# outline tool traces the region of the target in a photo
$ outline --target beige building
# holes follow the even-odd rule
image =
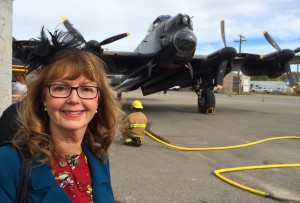
[[[238,76],[237,72],[229,72],[231,73],[227,74],[223,81],[223,88],[222,90],[218,90],[219,93],[230,94],[236,94],[246,92],[250,92],[250,76],[240,75],[241,82],[240,87],[240,92],[239,90],[238,81]],[[191,91],[191,87],[186,87],[188,88],[181,88],[180,91]]]
[[[223,89],[219,92],[222,93],[235,93],[250,92],[250,76],[240,75],[240,88],[239,85],[239,78],[237,73],[235,72],[231,72],[224,78],[223,85]]]

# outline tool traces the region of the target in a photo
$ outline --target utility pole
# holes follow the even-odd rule
[[[238,34],[239,38],[239,40],[234,40],[234,42],[239,42],[239,55],[241,52],[242,42],[247,41],[246,39],[242,39],[246,37],[241,35],[243,34]],[[238,93],[239,95],[241,91],[239,90],[241,90],[240,85],[241,87],[240,82],[241,84],[240,75],[240,67],[238,70]]]

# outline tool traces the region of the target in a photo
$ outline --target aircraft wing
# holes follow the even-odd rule
[[[190,75],[188,69],[181,70],[181,68],[175,69],[167,69],[163,68],[156,64],[155,55],[151,54],[142,54],[135,52],[122,52],[104,51],[100,57],[104,60],[107,66],[107,73],[113,88],[117,93],[120,93],[137,89],[141,87],[144,95],[148,95],[157,92],[165,90],[176,85],[178,85],[190,80]]]
[[[244,64],[250,63],[254,63],[256,60],[258,63],[262,63],[261,56],[262,55],[254,54],[250,54],[245,53],[241,54],[238,54],[236,58],[234,59],[233,64],[232,70],[235,71],[239,70]],[[300,64],[300,55],[295,55],[289,62],[290,65],[296,64]]]
[[[270,36],[268,32],[264,31],[266,32],[263,33],[266,39],[270,44],[272,46],[276,49],[276,51],[269,53],[265,55],[250,54],[246,53],[239,53],[233,62],[233,70],[241,70],[243,74],[250,76],[262,76],[266,75],[270,78],[276,78],[286,73],[289,80],[289,84],[296,86],[297,83],[295,82],[291,72],[290,64],[300,64],[300,56],[296,54],[300,51],[300,47],[293,50],[289,49],[281,49],[274,39]]]
[[[25,67],[25,63],[24,62],[29,53],[30,49],[27,48],[31,47],[32,48],[34,44],[30,41],[17,41],[13,36],[12,40],[13,44],[13,48],[12,67],[12,73],[15,74],[26,74],[27,70],[27,67]],[[25,56],[26,54],[26,58]]]
[[[17,40],[13,38],[13,57],[19,59],[23,61],[27,61],[26,60],[31,50],[33,49],[37,42],[32,40],[21,40],[17,41]]]
[[[288,63],[292,64],[300,64],[300,55],[295,55],[293,59]]]
[[[124,52],[108,51],[104,51],[100,57],[104,60],[107,66],[108,70],[108,74],[129,74],[133,72],[133,70],[135,70],[140,66],[141,66],[149,60],[150,60],[152,55],[148,55],[140,54],[136,52]]]
[[[238,54],[235,48],[231,47],[227,47],[225,38],[224,27],[224,19],[221,20],[221,31],[224,47],[209,54],[205,55],[195,55],[197,40],[192,28],[192,21],[190,16],[179,13],[175,16],[164,15],[158,16],[150,26],[145,37],[138,45],[136,49],[132,52],[104,51],[101,46],[113,42],[128,36],[128,32],[116,35],[101,41],[93,40],[86,41],[82,35],[78,32],[66,18],[62,20],[68,31],[68,36],[70,36],[78,42],[78,47],[84,50],[91,50],[99,56],[106,63],[107,73],[112,87],[121,98],[121,92],[131,91],[140,88],[144,96],[162,91],[166,92],[170,88],[174,86],[189,87],[198,95],[198,108],[199,112],[204,113],[214,112],[215,108],[215,99],[213,91],[214,87],[222,87],[224,77],[233,70],[241,70],[244,74],[249,76],[266,75],[271,78],[277,77],[287,72],[291,82],[290,64],[299,64],[300,57],[294,55],[300,51],[300,47],[294,50],[284,49],[283,51],[265,31],[264,35],[270,43],[277,51],[262,56],[255,54],[248,54],[246,53]],[[32,45],[28,44],[16,43],[16,50],[20,47],[30,49]]]
[[[271,78],[276,78],[286,73],[290,75],[291,71],[290,66],[292,64],[300,64],[300,55],[296,55],[292,50],[284,50],[273,52],[266,55],[261,55],[245,53],[238,54],[233,61],[232,70],[234,71],[241,70],[243,74],[250,76],[261,76],[265,75]],[[289,77],[290,84],[295,84],[292,77],[290,76]]]
[[[212,85],[216,86],[222,61],[219,57],[214,58],[215,53],[208,55],[194,55],[189,64],[193,67],[193,75],[192,79],[188,68],[166,69],[154,63],[152,64],[154,56],[150,55],[143,55],[133,52],[104,52],[103,55],[105,61],[109,66],[108,74],[116,91],[120,93],[126,91],[134,90],[141,87],[144,95],[152,94],[161,91],[165,91],[171,87],[179,85],[181,87],[193,87],[195,85],[195,81],[201,78],[204,88],[211,88]],[[281,63],[273,58],[261,58],[261,56],[256,54],[247,54],[237,54],[231,62],[229,61],[224,70],[222,78],[232,71],[236,71],[240,69],[245,75],[253,76],[260,75],[266,75],[271,78],[275,78],[278,77],[286,72],[284,62]],[[296,55],[289,62],[289,64],[300,64],[300,56]],[[150,66],[153,66],[151,74],[149,75]],[[215,81],[215,84],[214,84],[210,81]]]
[[[133,52],[103,52],[101,57],[106,63],[108,67],[108,75],[111,81],[113,88],[119,93],[136,89],[141,88],[143,95],[147,95],[162,91],[165,91],[174,86],[187,87],[195,88],[195,85],[201,77],[202,89],[211,89],[219,82],[222,84],[223,77],[231,71],[231,61],[234,58],[236,53],[235,49],[228,47],[222,49],[208,55],[194,55],[188,64],[176,67],[177,68],[166,68],[156,62],[156,55],[143,55]],[[222,56],[226,55],[225,60]],[[225,65],[222,63],[226,62]]]

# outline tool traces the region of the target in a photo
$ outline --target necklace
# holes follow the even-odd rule
[[[69,196],[73,202],[86,202],[93,203],[92,182],[91,175],[88,164],[87,159],[83,151],[79,155],[65,156],[57,156],[52,167],[52,172],[55,179],[59,185]]]
[[[69,156],[71,155],[66,155],[64,156],[58,160],[58,163],[60,167],[66,167],[68,163],[71,167],[72,168],[80,166],[81,162],[80,163],[79,156],[81,155],[75,155]]]

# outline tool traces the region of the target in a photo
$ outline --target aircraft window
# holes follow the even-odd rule
[[[151,24],[147,32],[147,36],[152,32],[153,28],[153,24]]]
[[[182,24],[190,27],[191,29],[192,27],[192,22],[191,18],[187,15],[182,15],[181,22]]]
[[[155,27],[159,24],[161,23],[158,21],[154,23],[153,26],[154,27]]]
[[[187,16],[183,16],[182,18],[182,22],[184,25],[188,25],[189,23],[189,17]]]
[[[157,26],[162,22],[167,20],[171,18],[171,16],[169,15],[162,15],[158,17],[157,17],[155,21],[154,20],[153,24],[151,24],[147,32],[147,35],[149,35],[156,26]]]
[[[161,22],[165,21],[171,18],[171,16],[169,15],[162,15],[160,16],[154,21],[159,20]]]
[[[163,22],[171,18],[171,16],[169,15],[162,15],[158,17],[153,23],[153,27],[155,27],[162,22]]]
[[[164,31],[166,31],[172,29],[172,27],[175,28],[179,26],[179,27],[182,26],[187,26],[191,28],[192,28],[192,22],[188,15],[182,15],[180,14],[176,16],[167,20],[166,24],[165,22]]]
[[[173,21],[174,20],[170,19],[165,23],[164,30],[165,31],[170,30],[171,27],[173,23]]]

